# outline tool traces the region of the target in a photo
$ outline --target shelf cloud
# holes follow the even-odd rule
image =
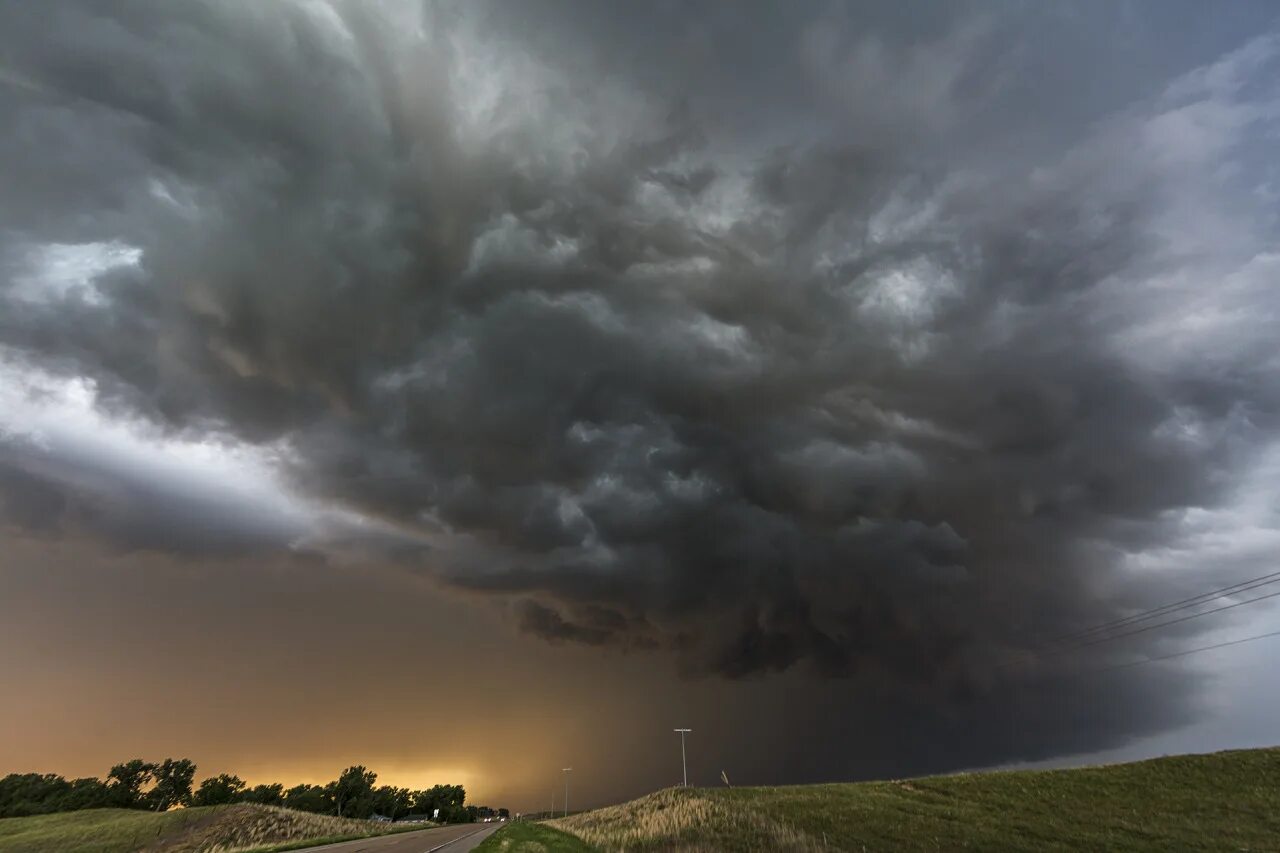
[[[1266,32],[1208,56],[1178,57],[1106,87],[1114,66],[1066,55],[1092,25],[1023,11],[1003,18],[956,4],[926,27],[881,9],[870,24],[836,3],[745,17],[726,4],[250,3],[120,3],[5,4],[0,29],[0,342],[14,413],[0,424],[0,498],[4,523],[27,536],[78,536],[118,549],[243,560],[288,550],[353,565],[384,562],[499,606],[514,627],[549,642],[673,657],[686,675],[741,679],[788,671],[820,684],[856,685],[908,717],[1017,707],[1044,731],[984,753],[991,761],[1092,749],[1187,719],[1195,692],[1186,680],[1136,669],[1108,718],[1061,708],[1072,670],[1151,651],[1167,634],[1010,668],[1050,640],[1198,590],[1187,564],[1218,534],[1265,537],[1275,524],[1254,474],[1274,459],[1277,416],[1275,177],[1263,143],[1278,130],[1280,37]],[[76,387],[84,423],[64,420],[55,441],[35,421]],[[163,466],[202,445],[225,455],[166,476]],[[1035,50],[1046,29],[1060,33],[1066,48]],[[112,424],[132,432],[129,446],[102,441]]]

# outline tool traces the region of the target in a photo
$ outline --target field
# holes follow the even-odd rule
[[[1105,850],[1110,851],[1280,851],[1280,748],[1164,758],[1130,764],[1057,771],[990,772],[871,783],[724,789],[668,789],[628,803],[548,822],[603,850],[744,851],[935,851],[944,850],[1021,851]]]
[[[391,828],[370,823],[258,805],[241,805],[195,808],[159,813],[133,810],[95,809],[30,817],[0,819],[0,853],[131,853],[139,850],[148,853],[194,853],[216,850],[220,853],[263,853],[385,833]]]

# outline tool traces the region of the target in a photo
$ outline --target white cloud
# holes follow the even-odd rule
[[[307,513],[282,487],[275,472],[287,451],[284,447],[254,447],[211,432],[189,437],[161,432],[145,422],[107,415],[98,407],[98,390],[93,380],[82,377],[62,377],[21,363],[11,352],[0,349],[0,435],[25,441],[53,455],[98,460],[103,468],[169,483],[183,491],[212,491],[235,497],[300,521]]]
[[[117,241],[75,244],[49,243],[31,247],[27,254],[27,271],[16,277],[12,294],[23,301],[34,302],[52,302],[74,296],[91,304],[103,304],[108,296],[97,287],[97,277],[116,269],[139,266],[143,255],[142,249]]]

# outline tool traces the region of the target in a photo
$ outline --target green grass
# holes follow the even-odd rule
[[[97,809],[0,820],[0,853],[131,853],[142,850],[152,853],[194,853],[215,848],[222,853],[268,853],[425,827],[395,827],[264,806],[241,804],[230,806],[192,808],[161,813],[115,809]]]
[[[990,772],[873,783],[726,789],[670,789],[629,803],[550,822],[605,850],[830,851],[937,851],[941,850],[1024,851],[1104,850],[1111,851],[1280,851],[1280,748],[1165,758],[1130,764],[1057,771]]]
[[[525,821],[520,821],[508,824],[486,839],[475,848],[475,853],[589,853],[595,849],[573,835],[549,827],[544,824]]]
[[[0,819],[0,850],[4,853],[43,853],[48,850],[69,853],[113,853],[137,850],[162,838],[182,832],[185,826],[212,812],[211,808],[194,808],[185,810],[161,813],[115,809],[95,809],[18,818]]]

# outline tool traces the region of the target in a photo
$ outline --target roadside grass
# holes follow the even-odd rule
[[[527,821],[518,821],[508,823],[475,848],[475,853],[590,853],[596,849],[573,835],[551,828],[544,824]]]
[[[202,818],[210,812],[212,808],[194,808],[161,813],[118,809],[94,809],[17,818],[0,818],[0,850],[4,853],[44,853],[49,850],[70,853],[123,853],[137,850],[161,838],[182,832],[185,826]]]
[[[872,783],[721,789],[668,789],[632,802],[549,822],[604,850],[663,851],[934,851],[943,850],[1028,851],[1104,850],[1111,851],[1280,851],[1280,748],[1162,758],[1129,764],[1066,770],[991,772]]]
[[[397,827],[252,804],[240,804],[227,806],[199,807],[159,813],[134,810],[96,809],[29,817],[0,819],[0,853],[180,853],[199,853],[216,849],[220,853],[269,853],[396,832],[411,831],[427,826]]]
[[[378,836],[418,831],[426,829],[436,828],[436,825],[398,828],[391,828],[371,834],[367,833],[323,836],[248,848],[230,848],[216,847],[212,848],[213,853],[280,853]],[[155,853],[169,853],[169,848],[162,848]]]

